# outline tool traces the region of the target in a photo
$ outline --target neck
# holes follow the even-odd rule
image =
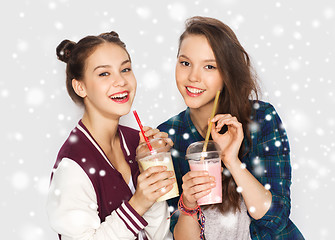
[[[115,119],[112,119],[104,117],[100,115],[93,114],[89,114],[86,110],[85,112],[82,119],[83,123],[101,147],[104,148],[107,146],[111,146],[115,143],[118,138],[118,134],[117,129],[118,131],[119,118]]]
[[[210,118],[212,110],[213,104],[208,104],[205,106],[200,107],[202,108],[190,108],[190,116],[193,123],[196,128],[200,134],[201,136],[205,138],[208,126],[208,119]]]

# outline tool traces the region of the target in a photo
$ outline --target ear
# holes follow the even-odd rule
[[[85,86],[83,82],[76,79],[72,79],[72,86],[74,90],[77,95],[83,98],[87,96],[86,91]]]

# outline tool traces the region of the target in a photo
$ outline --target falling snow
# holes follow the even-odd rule
[[[1,130],[2,135],[0,165],[2,189],[6,194],[1,198],[0,207],[4,216],[21,215],[14,221],[3,222],[2,235],[8,239],[32,240],[57,239],[57,235],[50,229],[44,208],[51,175],[59,148],[82,116],[83,110],[75,105],[68,96],[65,85],[65,64],[56,59],[55,48],[61,40],[66,39],[77,41],[85,35],[116,30],[125,42],[131,55],[134,72],[137,80],[137,93],[132,107],[144,113],[141,120],[153,128],[186,108],[177,88],[174,77],[179,35],[182,31],[184,21],[188,16],[199,15],[219,18],[231,27],[250,56],[261,83],[261,100],[271,102],[284,124],[290,143],[292,174],[291,197],[292,201],[291,218],[308,239],[331,239],[335,234],[331,218],[335,213],[333,198],[335,162],[335,112],[334,77],[335,5],[332,1],[306,1],[303,5],[298,1],[261,1],[258,8],[253,2],[233,0],[214,0],[210,5],[205,1],[181,2],[131,1],[126,9],[123,3],[103,1],[99,5],[92,2],[82,2],[79,11],[72,11],[79,6],[70,0],[23,1],[18,7],[12,1],[3,6],[2,23],[11,23],[4,30],[3,48],[0,56],[4,69],[0,82]],[[270,175],[260,156],[254,158],[250,167],[254,176],[261,177]],[[282,138],[277,138],[262,146],[266,150],[279,149],[284,146]],[[138,128],[133,117],[129,114],[121,119],[122,124]],[[248,127],[252,133],[262,131],[258,123],[251,122]],[[107,171],[93,168],[88,172],[104,177]],[[264,120],[274,122],[276,113],[269,113]],[[77,144],[77,137],[73,134],[70,140],[73,144]],[[179,157],[180,153],[172,148],[172,156]],[[169,129],[169,135],[173,138],[177,130]],[[181,135],[186,139],[197,130]],[[61,196],[60,189],[54,189],[54,195]],[[224,176],[231,176],[229,170],[223,169]],[[270,181],[263,187],[271,191]],[[259,109],[260,105],[254,102],[253,109]],[[82,163],[87,164],[89,159],[83,158]],[[72,216],[78,220],[82,216]],[[327,216],[319,214],[326,212]]]

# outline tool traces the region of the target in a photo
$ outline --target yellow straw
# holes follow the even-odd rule
[[[211,131],[212,125],[212,121],[211,121],[214,117],[216,112],[218,102],[220,93],[220,91],[217,91],[216,96],[214,101],[214,105],[212,111],[211,117],[210,118],[210,122],[208,128],[205,139],[205,141],[202,152],[206,152],[209,139]],[[203,157],[200,159],[203,160]]]

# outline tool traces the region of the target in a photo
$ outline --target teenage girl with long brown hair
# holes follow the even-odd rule
[[[187,20],[185,30],[180,37],[176,70],[176,80],[177,86],[187,106],[186,110],[157,127],[162,131],[168,132],[174,143],[174,165],[181,194],[181,199],[176,198],[169,201],[169,205],[176,209],[179,203],[180,214],[174,213],[171,220],[171,230],[174,234],[175,239],[199,239],[200,235],[208,240],[230,239],[303,239],[302,235],[289,218],[291,205],[290,200],[291,170],[288,139],[280,118],[272,105],[258,100],[258,94],[259,90],[254,72],[248,55],[231,29],[219,20],[205,17],[194,17]],[[185,155],[186,149],[191,143],[204,140],[214,102],[215,95],[219,89],[221,92],[217,114],[212,120],[214,126],[211,131],[212,139],[221,147],[223,199],[222,204],[217,204],[201,208],[206,221],[195,222],[196,215],[189,209],[198,209],[197,200],[210,192],[216,181],[206,172],[190,171]],[[204,229],[204,236],[201,232],[203,223]]]

